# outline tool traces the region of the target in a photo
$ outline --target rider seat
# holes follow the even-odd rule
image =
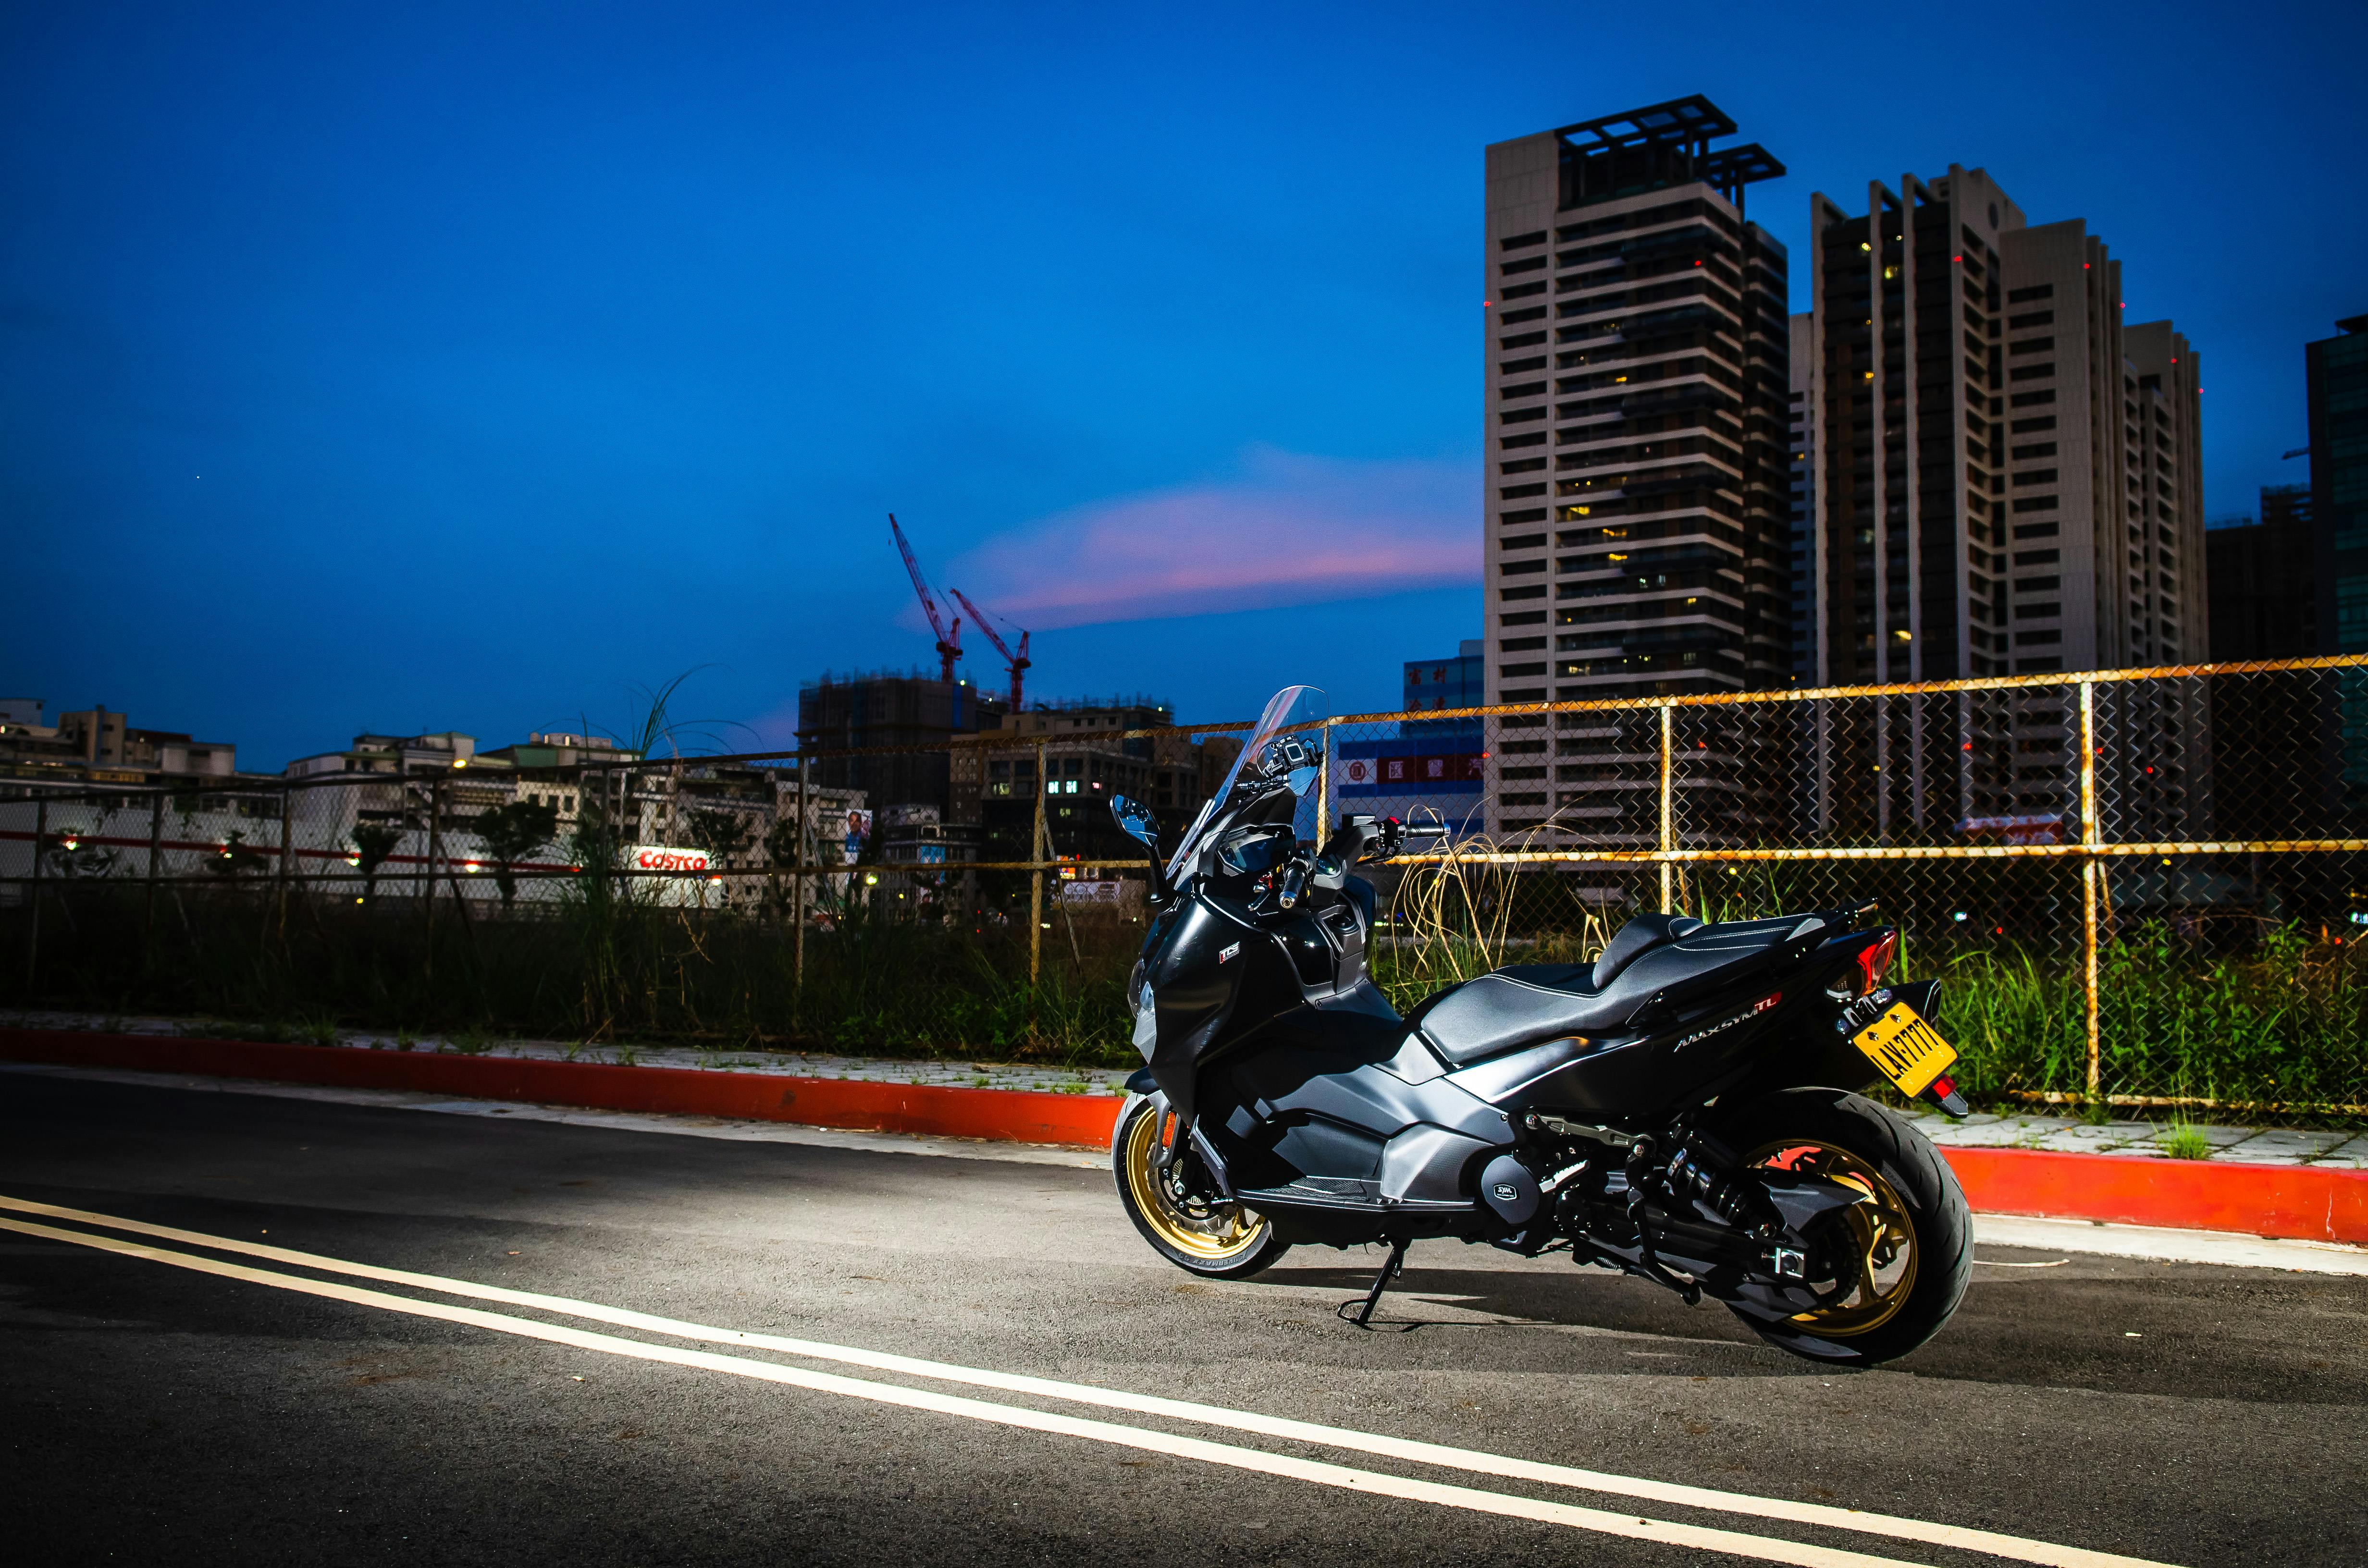
[[[1428,1044],[1451,1064],[1461,1065],[1548,1039],[1613,1032],[1624,1026],[1655,996],[1677,991],[1706,991],[1739,981],[1790,937],[1816,927],[1802,918],[1706,924],[1688,917],[1654,914],[1636,916],[1622,927],[1592,965],[1510,965],[1440,993],[1418,1007],[1411,1017]]]

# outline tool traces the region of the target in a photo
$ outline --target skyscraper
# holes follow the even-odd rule
[[[2337,321],[2339,335],[2305,345],[2312,497],[2317,538],[2318,652],[2331,653],[2368,653],[2368,314]],[[2339,799],[2333,803],[2354,822],[2368,812],[2368,672],[2351,670],[2340,676]]]
[[[2316,836],[2327,827],[2324,793],[2304,782],[2326,775],[2322,692],[2297,679],[2214,678],[2210,688],[2214,837],[2237,841]],[[2260,520],[2239,517],[2214,523],[2206,531],[2210,662],[2230,663],[2308,657],[2316,652],[2315,528],[2307,486],[2266,486],[2260,492]]]
[[[2168,322],[2123,326],[2119,265],[2078,219],[2033,228],[1986,172],[1952,165],[1945,176],[1870,185],[1861,215],[1814,194],[1808,443],[1816,459],[1815,553],[1818,684],[1907,682],[2193,661],[2204,656],[2198,373],[2195,353]],[[1908,817],[1930,831],[1951,821],[2065,811],[2075,726],[2059,692],[1923,707],[1915,722],[1831,737],[1840,767],[1883,774],[1876,832]],[[2205,725],[2172,701],[2122,711],[2112,765],[2139,769],[2127,798],[2174,818],[2190,810]]]
[[[1489,602],[1487,699],[1497,704],[1742,689],[1780,685],[1791,669],[1786,595],[1788,328],[1785,251],[1742,212],[1745,187],[1784,172],[1757,143],[1712,148],[1736,126],[1700,96],[1493,144],[1486,152],[1485,397],[1491,486],[1485,551]],[[1544,716],[1504,720],[1494,744],[1500,827],[1520,831],[1565,809],[1591,814],[1597,842],[1629,842],[1633,801],[1610,801],[1605,793],[1638,789],[1602,758],[1627,749],[1615,722],[1569,713],[1550,733]]]
[[[2316,597],[2319,578],[2315,559],[2317,534],[2309,488],[2304,484],[2262,487],[2259,520],[2242,517],[2215,521],[2205,530],[2209,616],[2208,659],[2219,663],[2308,657],[2317,652]]]
[[[1814,346],[1814,312],[1800,312],[1790,317],[1789,494],[1790,674],[1794,685],[1815,684],[1818,671],[1816,652],[1819,645],[1815,536],[1816,528],[1815,434],[1808,400]]]

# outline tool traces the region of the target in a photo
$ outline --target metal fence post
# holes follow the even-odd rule
[[[2092,1105],[2100,1097],[2100,1053],[2098,948],[2098,918],[2100,863],[2096,851],[2101,840],[2096,805],[2095,774],[2094,683],[2084,680],[2078,684],[2079,728],[2081,753],[2079,779],[2082,839],[2083,913],[2083,964],[2088,1096]]]
[[[429,784],[427,837],[421,881],[423,922],[427,946],[423,960],[423,973],[433,971],[433,922],[436,869],[440,852],[440,806],[442,779],[432,779]]]
[[[293,785],[290,784],[282,786],[282,803],[278,872],[278,922],[279,937],[284,941],[290,869]]]
[[[797,757],[799,772],[793,856],[791,911],[793,923],[793,987],[791,1004],[792,1032],[800,1028],[803,982],[805,919],[804,869],[810,839],[808,781],[810,758],[802,752]]]
[[[1330,764],[1335,720],[1326,718],[1320,735],[1321,744],[1318,761],[1317,796],[1315,821],[1315,843],[1320,850],[1328,836],[1329,822],[1329,791],[1331,785]]]
[[[45,795],[36,801],[36,814],[32,846],[33,858],[29,893],[30,904],[27,956],[26,983],[28,994],[33,991],[37,972],[41,898],[42,868],[48,800]]]
[[[142,938],[142,963],[147,962],[149,948],[153,941],[153,926],[156,890],[160,870],[161,835],[165,801],[165,794],[160,790],[153,796],[144,895]]]
[[[1659,714],[1658,848],[1662,856],[1659,866],[1659,910],[1664,914],[1673,913],[1673,861],[1670,858],[1676,846],[1674,828],[1672,783],[1673,768],[1673,702],[1663,701]]]
[[[1046,773],[1046,743],[1041,740],[1035,745],[1035,776],[1034,830],[1030,856],[1031,869],[1030,937],[1030,978],[1031,989],[1037,985],[1040,974],[1042,918],[1044,892],[1044,868],[1043,850],[1046,840],[1045,798],[1048,787]]]

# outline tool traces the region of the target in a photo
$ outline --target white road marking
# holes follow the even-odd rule
[[[0,1209],[42,1215],[335,1273],[548,1312],[676,1337],[756,1348],[914,1376],[1180,1420],[1508,1479],[1519,1479],[1685,1506],[1838,1528],[1966,1550],[2062,1568],[2160,1568],[2143,1560],[1984,1530],[1855,1510],[1624,1476],[1177,1400],[782,1336],[726,1329],[571,1299],[357,1263],[272,1245],[162,1226],[0,1195]]]
[[[516,1102],[453,1098],[422,1092],[359,1089],[278,1084],[265,1081],[0,1062],[0,1072],[211,1093],[227,1093],[741,1142],[772,1142],[882,1153],[1105,1169],[1108,1155],[1069,1147],[817,1128],[798,1124],[609,1111]],[[2068,1220],[1976,1214],[1977,1239],[1995,1245],[2192,1263],[2343,1275],[2368,1275],[2368,1247]]]
[[[744,1358],[657,1345],[498,1313],[291,1276],[108,1237],[17,1220],[0,1219],[1,1229],[318,1297],[637,1359],[698,1369],[1022,1429],[1065,1436],[1349,1490],[1805,1568],[1914,1568],[1901,1560],[1426,1481],[1276,1454],[1142,1428],[850,1378]]]

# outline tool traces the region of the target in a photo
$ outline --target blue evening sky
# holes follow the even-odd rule
[[[1803,258],[1811,189],[1861,209],[1867,180],[1986,165],[2036,222],[2081,216],[2123,261],[2130,322],[2172,316],[2203,357],[2209,513],[2249,512],[2258,485],[2305,478],[2302,343],[2368,306],[2361,6],[1130,6],[28,4],[0,10],[0,513],[6,550],[0,694],[128,710],[133,722],[237,741],[249,768],[341,744],[355,731],[461,728],[495,745],[532,728],[623,722],[631,689],[700,665],[680,707],[785,743],[801,677],[929,658],[883,517],[895,510],[938,577],[1036,628],[1037,691],[1166,695],[1190,719],[1245,716],[1283,681],[1325,685],[1338,711],[1394,705],[1398,665],[1479,632],[1481,148],[1581,118],[1702,91],[1793,171],[1750,192],[1751,211]],[[973,678],[1000,681],[993,650],[969,638]]]

